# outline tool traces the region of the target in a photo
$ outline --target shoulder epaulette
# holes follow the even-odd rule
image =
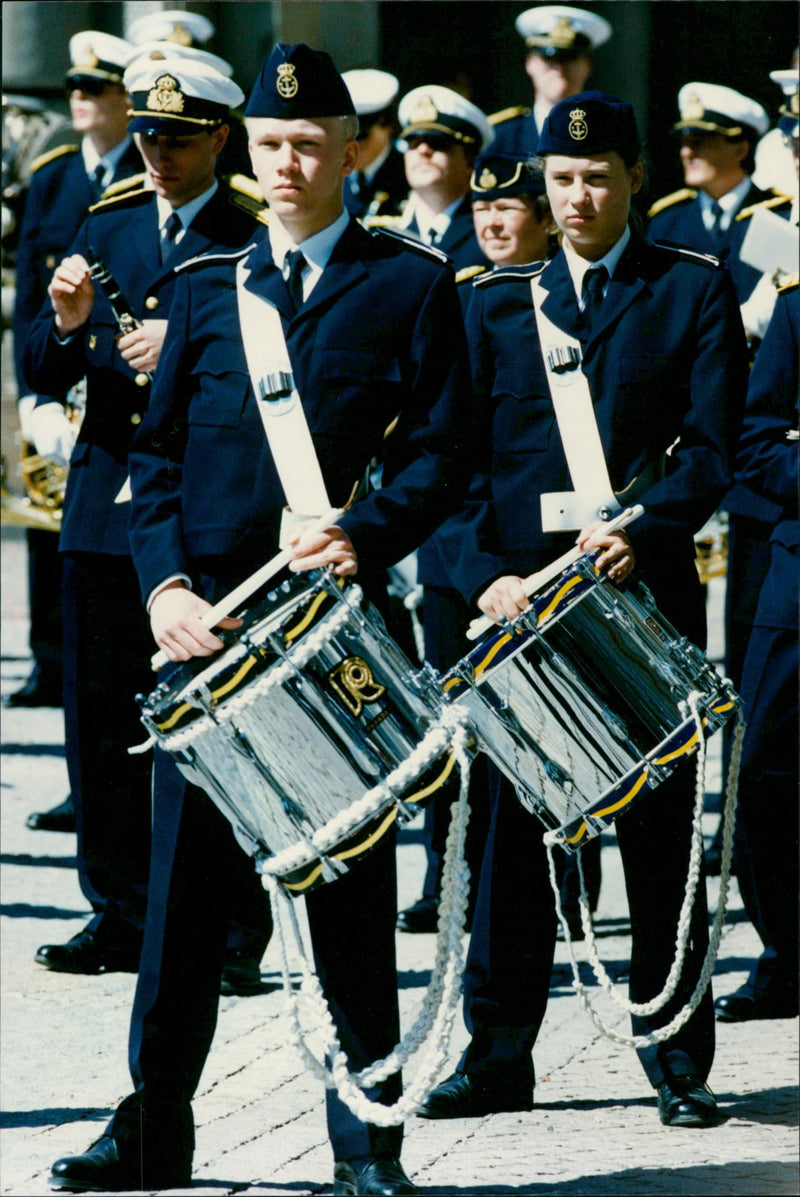
[[[735,217],[736,222],[750,218],[757,210],[767,210],[782,207],[793,202],[792,197],[785,194],[775,192],[771,198],[757,202],[741,210]]]
[[[713,255],[690,249],[682,245],[666,241],[656,241],[651,244],[661,249],[669,251],[679,256],[685,260],[702,264],[714,269],[718,269],[722,267],[720,259]]]
[[[539,275],[548,263],[544,261],[540,261],[522,266],[507,266],[488,271],[475,279],[473,284],[476,288],[511,281],[523,279],[529,280]]]
[[[677,204],[689,201],[697,198],[698,193],[695,189],[687,188],[683,188],[654,202],[648,211],[647,216],[650,218],[664,210]]]
[[[401,228],[377,227],[369,224],[369,232],[376,236],[385,236],[402,243],[403,247],[422,256],[434,259],[443,264],[450,262],[447,255],[437,248],[424,243],[411,236]]]
[[[377,214],[373,215],[366,215],[361,218],[361,222],[365,228],[370,230],[375,229],[402,229],[402,216],[394,214]]]
[[[222,181],[226,184],[229,190],[229,201],[235,206],[263,224],[268,225],[267,205],[262,192],[257,182],[244,174],[237,173],[232,175],[225,176]]]
[[[29,173],[33,174],[46,165],[65,155],[78,152],[79,146],[72,144],[65,144],[56,147],[46,152],[34,159],[29,168]]]
[[[185,272],[192,269],[201,268],[211,265],[231,264],[247,256],[256,246],[256,242],[251,242],[246,246],[237,250],[224,253],[217,251],[212,251],[197,255],[178,264],[173,268],[176,274]]]
[[[778,295],[780,294],[797,288],[800,283],[800,274],[796,273],[787,275],[777,288]]]
[[[140,186],[134,189],[103,198],[88,209],[90,213],[107,210],[115,206],[133,206],[137,203],[153,199],[155,195],[154,190]]]
[[[142,187],[147,177],[145,171],[110,184],[102,193],[101,200],[111,198],[123,192],[138,189]]]
[[[485,272],[490,268],[484,265],[477,265],[475,266],[465,267],[456,272],[455,279],[456,284],[460,284],[474,279]]]
[[[492,126],[496,125],[512,119],[530,116],[531,110],[529,107],[521,106],[512,106],[488,115],[487,119]]]

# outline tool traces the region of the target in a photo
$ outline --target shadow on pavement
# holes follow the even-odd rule
[[[29,853],[19,853],[15,854],[3,853],[0,857],[0,865],[18,865],[26,867],[43,867],[66,868],[74,869],[76,865],[76,860],[74,856],[68,856],[64,857],[43,855],[35,856]]]
[[[26,1127],[60,1126],[68,1123],[86,1121],[107,1121],[113,1113],[113,1109],[97,1109],[88,1111],[84,1108],[57,1108],[23,1111],[0,1111],[0,1129],[8,1129]]]
[[[86,917],[86,910],[79,911],[49,906],[38,906],[26,903],[0,904],[0,916],[11,918],[32,918],[50,920],[58,919],[69,920]]]

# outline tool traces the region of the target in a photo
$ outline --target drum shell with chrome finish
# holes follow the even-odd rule
[[[245,616],[245,628],[224,637],[232,642],[202,669],[181,667],[143,702],[142,720],[190,781],[204,788],[233,824],[241,843],[267,871],[276,874],[290,893],[302,892],[333,876],[319,865],[323,858],[336,869],[367,851],[394,822],[404,803],[411,814],[447,777],[453,765],[450,751],[433,751],[396,799],[388,791],[375,811],[351,820],[348,813],[362,796],[387,783],[419,749],[442,707],[441,695],[432,670],[415,671],[387,633],[379,613],[363,599],[360,587],[315,574],[286,583]]]
[[[489,637],[443,677],[443,689],[450,699],[464,706],[482,747],[514,784],[522,804],[553,830],[564,847],[573,850],[604,829],[697,749],[697,730],[687,699],[695,694],[706,736],[731,718],[741,704],[736,694],[693,644],[681,637],[659,612],[648,589],[638,582],[619,589],[594,571],[593,554],[582,557],[547,588],[531,598],[531,609]]]

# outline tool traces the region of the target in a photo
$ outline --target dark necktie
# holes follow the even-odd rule
[[[100,161],[96,166],[90,178],[90,188],[95,202],[101,198],[104,189],[103,182],[106,172],[106,166]]]
[[[182,229],[182,223],[180,217],[177,212],[172,212],[164,225],[161,240],[161,258],[162,264],[166,263],[176,248],[175,239]]]
[[[710,206],[710,210],[712,214],[713,218],[710,231],[712,238],[716,243],[722,241],[723,231],[721,227],[721,222],[723,214],[723,210],[721,206],[717,201],[713,201]]]
[[[582,295],[584,303],[583,310],[584,320],[587,326],[591,327],[603,301],[605,285],[608,279],[608,272],[605,266],[588,270],[584,277],[582,288]]]
[[[291,250],[286,255],[284,266],[289,268],[286,274],[287,287],[296,312],[304,302],[303,294],[302,271],[306,264],[306,260],[300,250]]]

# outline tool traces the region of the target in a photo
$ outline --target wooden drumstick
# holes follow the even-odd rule
[[[530,596],[555,578],[584,554],[583,550],[576,546],[542,569],[522,580],[526,595]],[[606,523],[603,530],[609,532],[619,530],[643,514],[644,509],[640,504],[628,508]],[[486,631],[500,626],[487,616],[481,616],[471,621],[466,636],[468,640],[474,641]]]
[[[281,550],[258,570],[240,584],[206,612],[201,621],[202,625],[207,628],[212,628],[223,618],[229,615],[245,600],[291,561],[293,549],[287,548]],[[303,535],[317,533],[334,524],[343,514],[343,509],[331,508],[325,514],[314,521],[304,530]],[[151,657],[151,668],[157,671],[170,660],[162,649]]]

